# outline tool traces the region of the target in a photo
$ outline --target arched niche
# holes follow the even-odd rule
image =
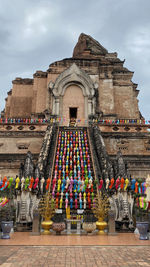
[[[84,100],[84,117],[80,119],[84,120],[83,119],[87,120],[89,115],[95,114],[95,89],[94,84],[90,77],[86,72],[82,70],[74,63],[72,66],[60,74],[53,85],[50,81],[49,85],[50,89],[51,89],[53,101],[52,114],[55,115],[62,117],[64,115],[63,106],[63,98],[65,95],[66,89],[68,92],[69,88],[73,91],[73,88],[77,90],[81,90]],[[77,101],[76,105],[73,99],[72,101],[70,97],[70,105],[78,106],[78,98],[76,98]],[[73,105],[72,103],[73,100]]]

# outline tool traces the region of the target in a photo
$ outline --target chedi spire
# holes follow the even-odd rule
[[[81,33],[79,37],[78,41],[74,49],[73,54],[73,58],[80,57],[81,57],[88,53],[88,54],[95,55],[104,55],[108,53],[108,51],[97,41],[89,35],[87,35],[83,33]]]

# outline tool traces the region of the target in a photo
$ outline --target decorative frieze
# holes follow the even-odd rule
[[[28,149],[30,145],[30,143],[26,142],[17,142],[16,146],[17,146],[18,149]]]
[[[0,131],[0,137],[43,137],[45,135],[45,131],[37,132],[32,131],[34,132],[23,131],[25,132],[13,131],[9,132],[5,131],[4,133],[4,131]]]

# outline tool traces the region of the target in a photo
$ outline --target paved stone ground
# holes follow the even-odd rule
[[[54,246],[56,247],[48,246],[0,246],[0,266],[3,267],[20,267],[18,266],[27,267],[35,266],[48,267],[102,267],[139,267],[137,266],[146,267],[150,267],[150,246],[107,246],[103,247],[99,246],[75,246],[71,247],[63,246]]]

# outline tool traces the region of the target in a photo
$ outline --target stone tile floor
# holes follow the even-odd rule
[[[139,236],[132,233],[119,233],[115,236],[101,235],[89,235],[85,236],[73,235],[66,235],[62,236],[54,235],[46,235],[32,236],[30,232],[16,232],[11,234],[11,239],[7,240],[0,239],[0,245],[22,245],[27,246],[31,245],[36,246],[41,246],[45,245],[58,246],[56,245],[63,246],[81,246],[79,245],[84,246],[86,245],[91,246],[97,246],[101,245],[103,246],[107,245],[114,246],[112,245],[120,246],[125,245],[138,246],[149,245],[150,247],[150,240],[139,240]]]
[[[62,236],[50,235],[46,236],[42,235],[38,236],[33,236],[28,232],[25,233],[17,232],[11,234],[11,239],[5,240],[0,239],[0,266],[5,267],[20,267],[18,266],[27,267],[37,266],[46,267],[102,267],[136,267],[140,266],[143,267],[150,266],[150,240],[144,241],[139,240],[138,236],[131,233],[120,233],[115,236],[102,235],[104,236],[97,235],[91,236]]]
[[[150,246],[0,246],[0,267],[18,267],[20,266],[25,267],[39,266],[44,267],[129,267],[150,267]]]

